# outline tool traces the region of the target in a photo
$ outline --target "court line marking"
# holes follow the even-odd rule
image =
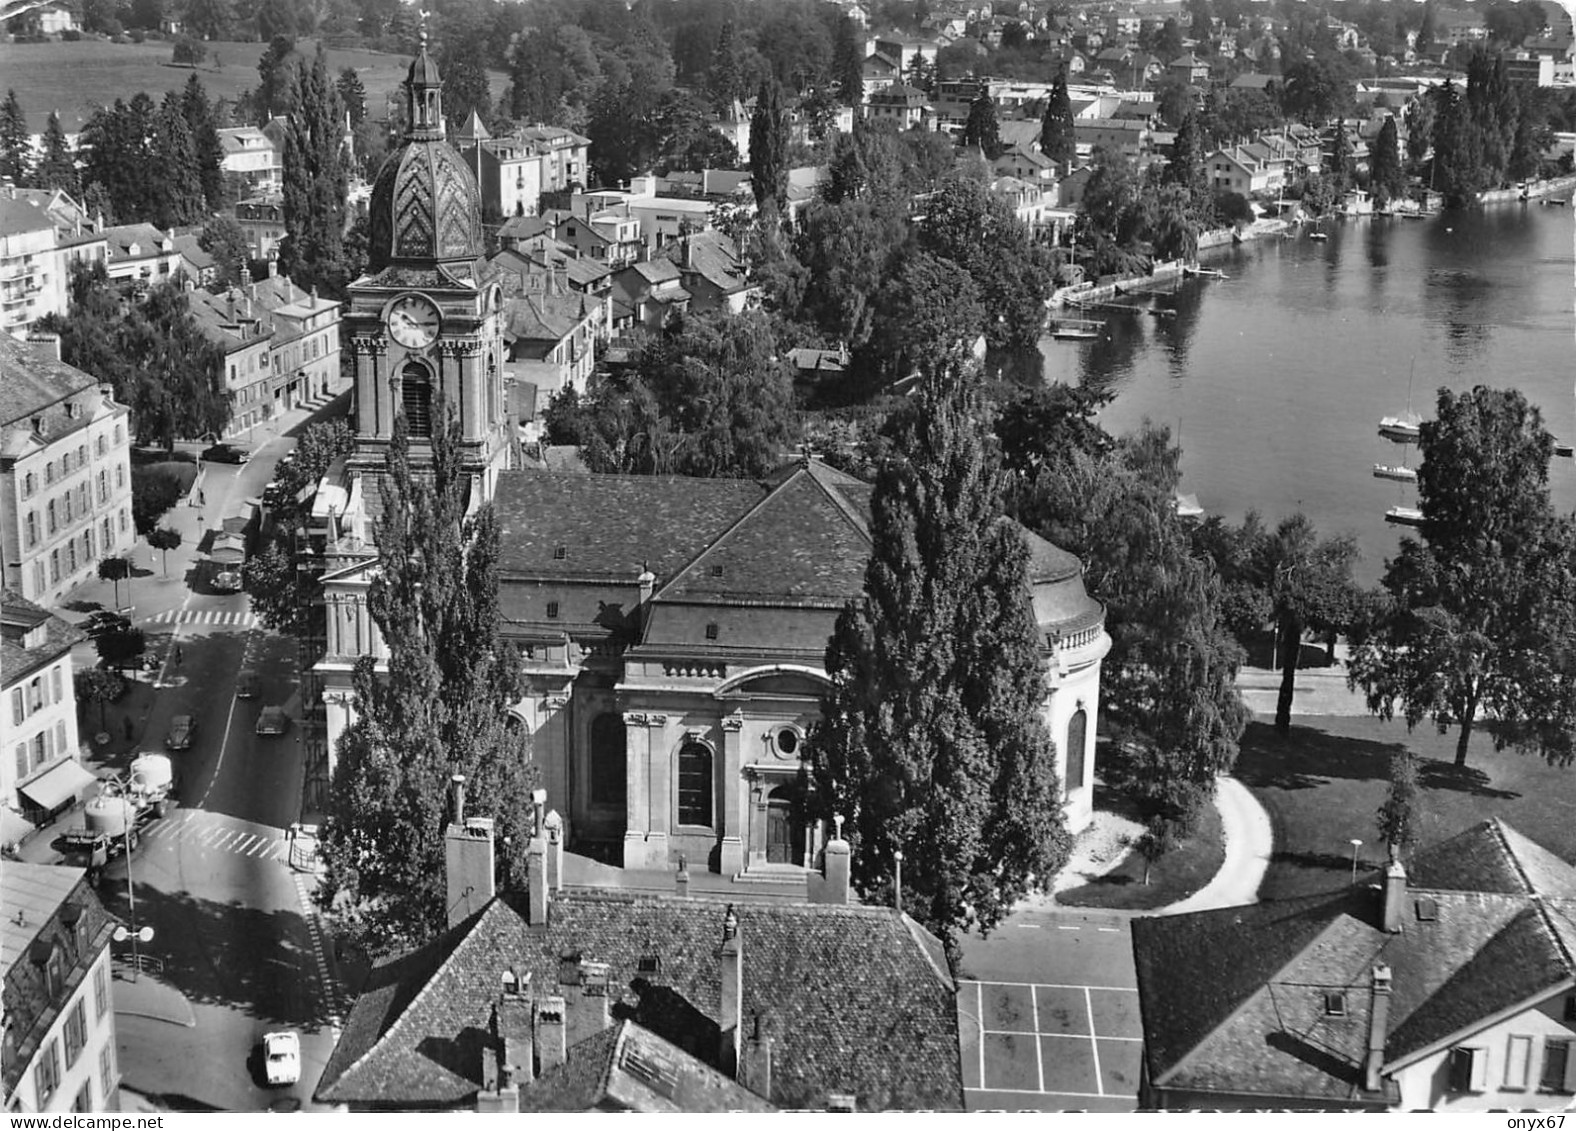
[[[1083,1098],[1119,1098],[1124,1099],[1128,1097],[1116,1097],[1093,1093],[1055,1092],[1036,1092],[1027,1090],[979,1087],[975,1088],[964,1087],[964,1092],[987,1092],[1008,1095],[1037,1096],[1063,1096]]]
[[[1138,993],[1137,987],[1125,987],[1077,984],[1034,983],[965,979],[958,979],[961,984],[974,984],[980,986],[1028,987],[1037,986],[1045,988],[1080,990],[1097,990],[1101,991]]]
[[[986,1083],[985,1068],[985,1037],[983,1002],[983,983],[975,983],[976,987],[977,1015],[980,1032],[979,1047],[978,1051],[979,1057],[979,1076],[982,1086]]]
[[[1044,1086],[1043,1055],[1037,1042],[1036,1049],[1036,1061],[1039,1090],[1043,1092]],[[1035,1034],[1039,1033],[1039,1025],[1037,1003],[1037,992],[1031,987],[1031,1013]]]
[[[1096,1078],[1097,1090],[1103,1097],[1104,1093],[1101,1066],[1094,1031],[1091,996],[1088,987],[1085,987],[1084,993],[1090,1029],[1090,1041]]]

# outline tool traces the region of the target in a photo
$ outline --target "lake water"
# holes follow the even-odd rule
[[[1124,300],[1174,311],[1174,315],[1103,313],[1105,337],[1088,342],[1041,341],[1046,379],[1108,388],[1118,394],[1101,418],[1112,433],[1131,431],[1147,417],[1170,426],[1183,448],[1183,486],[1209,512],[1237,520],[1254,507],[1271,523],[1301,508],[1324,532],[1351,531],[1364,551],[1357,572],[1365,582],[1376,581],[1401,532],[1382,520],[1388,506],[1416,503],[1412,486],[1372,478],[1373,463],[1400,463],[1402,448],[1377,436],[1379,418],[1407,410],[1410,378],[1412,409],[1430,418],[1440,386],[1463,392],[1478,384],[1519,388],[1543,413],[1546,426],[1560,440],[1576,441],[1576,209],[1532,203],[1411,220],[1376,218],[1326,222],[1327,242],[1295,238],[1245,243],[1206,261],[1230,276],[1224,280],[1185,280],[1173,293]],[[1576,506],[1576,463],[1552,459],[1550,479],[1556,504],[1566,512]]]

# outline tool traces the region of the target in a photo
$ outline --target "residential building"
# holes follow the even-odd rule
[[[0,495],[6,502],[0,528],[6,585],[28,599],[48,608],[79,582],[94,576],[99,559],[127,552],[136,538],[131,522],[129,409],[113,400],[109,387],[58,360],[59,339],[37,345],[0,334]]]
[[[875,94],[889,89],[894,85],[902,81],[903,75],[896,61],[879,51],[868,56],[862,66],[863,100],[867,101]]]
[[[576,860],[563,854],[553,816],[542,819],[528,849],[525,891],[494,892],[493,818],[469,815],[460,801],[445,837],[451,927],[439,940],[373,968],[318,1083],[316,1099],[358,1110],[519,1110],[768,1111],[773,1108],[962,1111],[963,1091],[956,990],[937,939],[901,911],[848,903],[848,844],[834,841],[818,903],[752,898],[748,892],[688,896],[685,871],[670,895],[565,887]],[[617,1044],[645,1056],[616,1055]]]
[[[72,672],[71,646],[84,639],[82,632],[8,588],[0,592],[0,640],[5,720],[4,757],[0,757],[0,800],[9,829],[0,831],[0,838],[8,845],[73,804],[95,777],[80,765],[77,712]]]
[[[993,166],[995,172],[1000,175],[1016,177],[1047,190],[1053,189],[1056,181],[1057,171],[1056,163],[1039,151],[1037,146],[1031,149],[1018,144],[1009,148],[998,157]]]
[[[0,954],[5,966],[5,1009],[3,1076],[7,1113],[119,1111],[119,1076],[115,1012],[113,1007],[110,944],[116,925],[88,884],[84,869],[8,861],[0,872],[0,891],[6,911],[0,926]]]
[[[55,225],[44,212],[27,201],[14,199],[0,191],[0,333],[13,334],[23,332],[48,313],[65,313],[65,281],[60,278],[55,260]]]
[[[1051,202],[1046,199],[1045,190],[1039,185],[1011,176],[1002,176],[993,180],[989,187],[991,193],[1007,201],[1017,218],[1034,231],[1044,224],[1046,212]]]
[[[709,231],[684,236],[679,242],[676,256],[669,248],[669,257],[679,266],[682,287],[692,296],[689,309],[696,313],[706,313],[721,310],[738,314],[760,298],[760,286],[749,281],[747,267],[732,240],[721,232]]]
[[[1215,150],[1204,160],[1205,170],[1212,189],[1230,191],[1245,196],[1279,191],[1288,181],[1294,167],[1290,156],[1259,141]]]
[[[341,303],[318,295],[315,286],[310,293],[296,287],[288,277],[272,276],[256,285],[270,305],[273,333],[269,343],[275,411],[283,412],[305,402],[314,401],[340,393],[345,386],[341,372]]]
[[[275,411],[271,356],[273,329],[266,310],[245,289],[237,287],[220,294],[192,289],[188,294],[189,308],[203,334],[224,351],[222,360],[225,389],[230,402],[230,418],[227,434],[233,436],[271,418]]]
[[[1101,148],[1113,153],[1119,153],[1130,159],[1135,159],[1145,152],[1150,140],[1150,126],[1145,120],[1113,117],[1096,119],[1074,118],[1075,143],[1080,154],[1090,153]]]
[[[180,266],[181,255],[174,242],[173,232],[166,232],[149,223],[116,226],[105,229],[104,233],[107,243],[106,273],[111,281],[129,281],[150,284],[168,280]]]
[[[34,11],[39,21],[39,32],[44,35],[57,35],[63,32],[80,30],[77,13],[73,6],[65,0],[53,0]]]
[[[482,192],[484,210],[502,217],[532,215],[539,211],[542,194],[584,189],[588,178],[588,139],[566,129],[541,125],[523,127],[506,136],[492,136],[475,111],[454,138],[454,146],[476,177]]]
[[[864,111],[867,120],[888,120],[896,122],[900,131],[919,127],[925,122],[929,108],[926,95],[918,89],[899,82],[867,96]]]
[[[1208,83],[1210,71],[1208,62],[1200,59],[1190,51],[1172,60],[1166,66],[1166,74],[1187,83],[1194,84]]]
[[[278,191],[282,185],[283,175],[282,147],[260,129],[253,126],[244,126],[217,130],[222,150],[221,167],[224,173],[243,182],[249,194],[265,194]]]
[[[1387,866],[1378,880],[1327,893],[1169,917],[1135,919],[1132,931],[1145,1045],[1139,1105],[1156,1108],[1373,1110],[1470,1112],[1569,1109],[1576,1085],[1576,868],[1495,818]]]
[[[211,253],[201,247],[200,238],[197,234],[175,235],[174,242],[177,250],[180,254],[181,260],[178,270],[199,287],[207,288],[213,285],[217,278],[217,261]]]
[[[748,168],[750,149],[749,140],[753,99],[746,103],[734,98],[729,106],[711,117],[711,128],[721,134],[733,144],[740,167]],[[868,79],[865,89],[869,89]]]
[[[566,387],[583,394],[595,365],[595,342],[606,334],[602,324],[608,308],[607,302],[569,289],[551,271],[524,277],[533,289],[507,300],[504,307],[504,330],[505,350],[503,366],[506,381],[535,386],[535,406],[545,408],[550,397]]]
[[[900,76],[905,77],[910,75],[918,58],[934,69],[941,44],[933,38],[908,36],[899,34],[889,34],[876,37],[867,41],[867,54],[882,54],[895,63]]]
[[[282,195],[271,193],[238,200],[234,207],[235,219],[246,236],[250,259],[271,260],[277,256],[278,247],[286,235]]]
[[[1510,53],[1504,60],[1505,77],[1512,84],[1524,87],[1548,87],[1554,85],[1556,65],[1555,58],[1550,54],[1521,50]]]
[[[613,275],[613,315],[615,332],[632,323],[652,328],[661,328],[688,310],[692,295],[682,284],[682,274],[677,265],[667,258],[659,258],[626,267]]]

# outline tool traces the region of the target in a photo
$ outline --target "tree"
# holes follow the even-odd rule
[[[1281,102],[1286,113],[1310,124],[1320,124],[1342,113],[1353,97],[1351,85],[1340,71],[1339,61],[1321,56],[1310,56],[1286,68]]]
[[[1423,51],[1437,41],[1437,26],[1434,6],[1431,0],[1425,0],[1422,17],[1416,40],[1419,51]]]
[[[1099,401],[1085,398],[1055,407],[1068,419],[1059,427],[1034,431],[1015,425],[1017,477],[1011,494],[1012,510],[1023,524],[1084,560],[1086,585],[1106,606],[1106,629],[1113,643],[1102,670],[1102,708],[1126,764],[1119,786],[1133,798],[1145,820],[1158,816],[1184,830],[1212,793],[1216,776],[1232,768],[1249,714],[1234,683],[1242,652],[1225,627],[1223,583],[1210,562],[1195,552],[1174,504],[1180,454],[1165,429],[1152,426],[1114,442],[1092,421]],[[1002,427],[1024,407],[1021,400],[1004,408]]]
[[[161,527],[154,530],[147,535],[147,540],[151,548],[160,550],[162,554],[164,572],[167,577],[167,556],[169,551],[179,548],[182,543],[182,536],[180,532],[170,527]]]
[[[249,244],[246,234],[237,221],[230,215],[222,214],[213,217],[206,223],[198,237],[199,246],[214,257],[218,285],[226,287],[237,286],[240,281],[242,267],[246,266],[249,258]]]
[[[451,410],[432,438],[430,478],[412,470],[406,418],[397,416],[375,537],[382,565],[368,595],[368,608],[388,648],[386,675],[377,673],[372,656],[361,659],[354,674],[354,721],[341,738],[321,843],[326,872],[317,899],[339,928],[374,955],[406,951],[435,937],[448,926],[443,862],[446,789],[452,774],[465,774],[469,796],[480,800],[496,823],[502,876],[522,875],[533,810],[531,794],[538,777],[523,732],[509,724],[508,708],[523,694],[519,659],[498,632],[498,524],[490,504],[468,517],[459,426]]]
[[[154,155],[159,167],[161,191],[155,196],[156,206],[152,219],[155,226],[164,229],[187,226],[199,220],[206,210],[206,199],[194,142],[178,96],[172,91],[167,94],[158,116]]]
[[[1053,83],[1042,122],[1041,137],[1041,148],[1045,156],[1065,169],[1070,168],[1075,156],[1075,131],[1072,109],[1065,79],[1065,72],[1059,72]]]
[[[366,94],[364,86],[355,68],[348,66],[341,70],[336,86],[343,109],[348,113],[352,128],[359,127],[366,116]]]
[[[317,286],[334,295],[342,294],[349,281],[343,242],[345,200],[349,185],[341,160],[343,124],[337,93],[329,78],[326,52],[320,44],[308,75],[301,85],[300,108],[288,119],[283,160],[283,211],[286,234],[279,251],[281,270],[301,286]]]
[[[0,177],[18,185],[27,183],[31,166],[31,143],[26,118],[14,89],[9,89],[5,101],[0,106]]]
[[[211,41],[225,40],[229,38],[234,14],[229,0],[187,0],[184,9],[184,25],[191,34],[202,40]]]
[[[819,814],[847,816],[854,883],[871,902],[889,902],[895,852],[904,853],[905,906],[957,954],[957,933],[972,926],[990,931],[1028,889],[1045,885],[1066,861],[1070,841],[1060,811],[1054,747],[1040,714],[1046,678],[1027,585],[1027,545],[1019,528],[1001,516],[1002,481],[980,426],[984,411],[976,379],[953,368],[934,373],[892,425],[893,453],[879,473],[871,503],[873,548],[863,594],[841,612],[825,660],[831,681],[810,751]]]
[[[736,25],[733,20],[725,20],[721,26],[711,56],[711,63],[706,76],[706,88],[710,95],[713,108],[719,111],[727,111],[737,99],[741,99],[747,90],[744,50],[738,38]]]
[[[142,630],[131,627],[130,622],[124,622],[104,631],[97,633],[93,640],[102,665],[120,672],[146,651],[146,639]]]
[[[185,66],[195,69],[203,62],[207,54],[207,48],[202,42],[189,36],[182,35],[176,37],[173,45],[172,60],[176,66]]]
[[[864,42],[857,30],[852,19],[844,16],[837,20],[834,36],[833,79],[837,86],[841,101],[848,106],[857,107],[864,102],[863,66],[864,62]]]
[[[1405,189],[1405,174],[1401,164],[1397,126],[1393,116],[1387,118],[1381,128],[1370,156],[1371,181],[1376,202],[1382,204],[1403,196]]]
[[[787,114],[781,103],[781,88],[774,79],[768,78],[761,83],[750,126],[750,169],[753,189],[759,208],[765,211],[769,201],[780,215],[786,204],[788,170],[787,166],[788,128]]]
[[[107,557],[98,562],[97,573],[100,579],[111,580],[114,586],[116,608],[120,608],[119,581],[131,577],[132,564],[128,558],[122,557]]]
[[[1409,166],[1414,169],[1421,164],[1432,142],[1435,114],[1435,99],[1425,96],[1413,99],[1406,107],[1404,114],[1407,130],[1406,155]]]
[[[1305,630],[1334,632],[1346,628],[1360,604],[1360,596],[1351,571],[1359,554],[1354,536],[1347,534],[1321,539],[1311,521],[1300,512],[1280,522],[1274,531],[1264,535],[1255,549],[1253,566],[1257,581],[1266,596],[1276,624],[1281,647],[1280,664],[1282,675],[1274,722],[1277,732],[1288,733],[1302,639]]]
[[[293,43],[298,33],[297,20],[297,10],[292,0],[262,0],[255,15],[259,38],[265,42],[286,39]]]
[[[255,95],[258,111],[256,124],[262,126],[273,115],[289,115],[294,113],[300,100],[300,92],[302,61],[296,50],[294,36],[274,35],[260,58],[257,66],[260,82]]]
[[[876,369],[885,385],[919,374],[929,374],[941,368],[962,366],[969,358],[970,350],[986,324],[986,312],[973,279],[958,263],[915,248],[905,255],[877,295],[868,352],[871,364],[859,366]]]
[[[1436,419],[1423,423],[1418,484],[1422,540],[1403,538],[1398,556],[1387,563],[1383,583],[1391,606],[1355,645],[1349,666],[1351,685],[1364,687],[1369,708],[1387,720],[1400,711],[1410,728],[1429,717],[1440,730],[1457,727],[1456,765],[1465,765],[1471,737],[1480,717],[1498,745],[1536,750],[1551,761],[1568,762],[1570,738],[1546,724],[1570,714],[1569,672],[1553,661],[1569,649],[1558,633],[1570,615],[1562,605],[1572,589],[1569,528],[1554,515],[1548,489],[1548,465],[1553,443],[1537,411],[1519,391],[1478,387],[1461,395],[1439,391]]]
[[[52,112],[47,122],[43,137],[43,151],[32,178],[39,187],[62,190],[74,196],[80,193],[80,181],[75,158],[69,146],[58,115]]]
[[[118,700],[125,692],[125,680],[116,673],[102,668],[79,668],[73,672],[74,693],[79,709],[96,702],[99,706],[101,731],[107,730],[107,705]]]
[[[961,140],[962,147],[973,149],[978,149],[987,160],[994,161],[1002,151],[995,104],[987,92],[982,91],[971,103]]]
[[[1392,859],[1399,859],[1408,854],[1419,838],[1420,815],[1419,810],[1420,795],[1415,756],[1404,747],[1393,751],[1389,763],[1389,785],[1386,798],[1376,812],[1377,823],[1380,839],[1388,846]]]
[[[227,196],[222,146],[218,133],[218,117],[200,80],[194,75],[188,79],[181,98],[181,109],[191,133],[197,167],[207,208],[211,212],[219,212],[227,206]]]

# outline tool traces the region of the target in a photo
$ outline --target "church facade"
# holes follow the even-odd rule
[[[801,769],[826,682],[824,652],[840,609],[861,592],[870,551],[870,486],[809,458],[787,465],[766,481],[588,475],[509,469],[498,292],[480,252],[479,199],[474,177],[443,140],[439,78],[424,49],[410,69],[411,131],[380,174],[372,201],[372,270],[353,286],[347,336],[356,352],[355,449],[338,480],[320,487],[315,513],[330,516],[326,555],[327,653],[315,669],[323,690],[329,752],[353,719],[349,677],[358,657],[384,650],[365,601],[378,564],[370,538],[383,456],[398,412],[407,417],[415,463],[442,403],[454,404],[462,424],[472,503],[496,507],[501,533],[499,592],[502,634],[520,649],[529,691],[512,707],[573,850],[628,868],[668,868],[679,859],[728,876],[791,879],[818,865],[825,832],[806,819]],[[1076,830],[1090,823],[1101,659],[1109,648],[1101,606],[1086,593],[1077,559],[1020,528],[1030,553],[1031,594],[1047,670],[1042,713],[1054,738],[1068,822]]]

